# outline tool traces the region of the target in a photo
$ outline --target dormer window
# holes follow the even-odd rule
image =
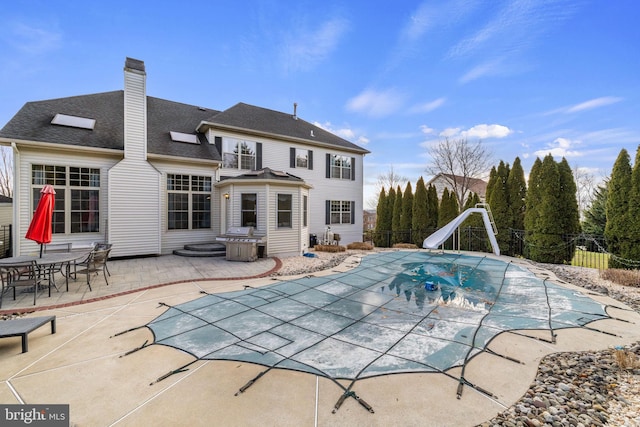
[[[199,142],[197,138],[197,135],[193,134],[189,134],[180,132],[170,131],[170,134],[172,141],[179,142],[189,143],[194,144],[199,144]]]
[[[54,117],[51,122],[51,124],[70,127],[93,130],[95,125],[96,120],[94,119],[86,118],[75,116],[61,114],[57,113]]]

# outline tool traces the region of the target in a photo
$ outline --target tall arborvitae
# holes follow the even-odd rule
[[[558,169],[560,181],[559,204],[562,210],[562,214],[560,217],[563,233],[568,234],[575,234],[580,233],[580,214],[577,199],[577,186],[574,179],[573,172],[567,160],[563,157],[561,161],[558,165]]]
[[[443,192],[440,204],[438,219],[438,228],[442,227],[457,217],[459,210],[457,198],[454,192],[450,192],[446,187]],[[453,236],[446,241],[444,245],[445,249],[453,249]]]
[[[541,195],[541,199],[537,208],[538,216],[536,227],[532,231],[529,239],[530,245],[530,259],[538,262],[555,263],[563,263],[566,258],[566,250],[562,236],[564,232],[562,225],[563,207],[560,203],[560,176],[558,164],[554,160],[552,155],[548,154],[544,159],[540,168],[538,188]]]
[[[413,202],[412,219],[412,229],[413,241],[418,247],[422,247],[423,240],[427,237],[425,224],[428,222],[427,211],[427,190],[423,178],[420,177],[416,185],[416,189]]]
[[[530,235],[537,226],[539,216],[538,209],[540,205],[542,196],[540,188],[540,181],[539,177],[542,164],[541,158],[536,158],[533,164],[529,175],[528,188],[525,200],[525,213],[524,224],[527,235]]]
[[[396,191],[396,195],[393,207],[392,216],[392,244],[398,243],[402,241],[401,234],[401,228],[400,226],[401,222],[403,199],[402,189],[398,184]]]
[[[563,262],[569,262],[572,260],[576,245],[575,240],[571,235],[579,234],[581,230],[580,223],[580,215],[577,198],[577,187],[574,179],[573,172],[564,156],[558,165],[558,169],[560,181],[560,187],[558,195],[559,199],[559,205],[561,209],[559,219],[562,232],[566,237],[565,248],[563,248],[564,254]]]
[[[412,226],[413,196],[412,187],[410,182],[408,181],[403,194],[402,201],[402,215],[400,224],[400,228],[403,234],[402,243],[410,243],[412,234],[411,232]]]
[[[439,212],[439,201],[436,188],[432,183],[427,190],[427,213],[428,219],[426,224],[425,224],[428,229],[433,229],[437,228],[438,224]]]
[[[627,227],[627,240],[623,246],[622,257],[634,261],[640,261],[640,147],[638,147],[632,171],[631,182],[627,215],[628,220]],[[630,263],[631,266],[636,263]]]
[[[374,243],[376,247],[385,247],[385,235],[386,237],[385,223],[387,219],[385,214],[387,202],[387,198],[386,193],[384,187],[380,191],[378,199],[378,203],[376,211],[376,223]]]
[[[601,236],[605,234],[606,218],[606,208],[608,193],[608,184],[605,183],[598,186],[594,191],[593,198],[590,206],[584,213],[584,220],[582,224],[582,229],[584,233],[597,236]],[[592,250],[598,251],[598,247]]]
[[[527,190],[523,169],[519,157],[516,157],[509,173],[507,182],[509,202],[510,206],[511,228],[517,230],[523,230],[524,228],[525,203]],[[522,255],[520,254],[510,254],[513,255]]]
[[[607,240],[608,248],[609,252],[617,256],[621,256],[623,243],[628,237],[628,202],[631,191],[631,183],[632,171],[628,152],[622,148],[614,165],[608,185],[608,194],[606,208],[606,216],[607,220],[605,228],[605,236]],[[609,268],[621,268],[625,266],[614,257],[610,257],[609,264]]]
[[[487,236],[482,216],[479,214],[472,214],[461,225],[461,250],[480,251],[487,252]],[[471,193],[468,197],[462,210],[461,211],[475,207],[481,201],[477,193]]]
[[[508,253],[510,238],[510,234],[509,230],[512,224],[507,183],[510,169],[508,164],[501,161],[494,175],[493,181],[488,202],[493,215],[494,220],[498,233],[496,237],[499,246],[502,253]]]
[[[388,193],[386,207],[385,207],[388,220],[387,225],[387,229],[388,233],[386,237],[386,243],[385,247],[390,247],[393,243],[393,213],[395,202],[397,196],[396,191],[392,186]]]
[[[492,166],[487,184],[485,195],[485,201],[488,201],[490,199],[492,190],[495,183],[497,171],[495,167],[496,166]]]

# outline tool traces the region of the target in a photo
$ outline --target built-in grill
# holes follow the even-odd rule
[[[253,227],[230,227],[225,234],[216,237],[216,241],[224,242],[226,246],[226,259],[230,261],[243,261],[247,262],[254,261],[258,258],[258,252],[257,247],[259,243],[263,243],[264,241],[262,237],[253,235],[254,229]]]

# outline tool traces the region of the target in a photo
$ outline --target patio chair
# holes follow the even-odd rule
[[[95,242],[94,245],[94,249],[99,250],[111,249],[113,245],[111,243],[101,242]],[[107,264],[105,264],[105,269],[109,277],[111,275]]]
[[[13,288],[13,299],[16,300],[16,288],[20,287],[32,290],[34,295],[34,306],[36,303],[36,298],[39,291],[48,288],[49,298],[51,295],[51,282],[48,277],[42,275],[36,261],[32,261],[27,263],[22,263],[11,265],[4,265],[0,266],[0,274],[2,282],[2,289],[0,293],[0,308],[4,294],[9,288]]]
[[[77,279],[77,274],[84,274],[87,278],[87,284],[91,292],[90,278],[93,274],[98,275],[101,271],[107,285],[109,285],[107,277],[108,273],[107,262],[111,248],[101,250],[97,249],[90,252],[86,259],[76,264],[75,279]]]

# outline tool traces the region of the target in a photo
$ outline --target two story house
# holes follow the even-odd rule
[[[341,245],[362,240],[363,158],[369,151],[299,118],[295,112],[289,114],[241,103],[222,111],[147,96],[145,63],[128,57],[124,69],[124,90],[26,103],[0,131],[0,144],[12,146],[14,158],[14,255],[37,251],[37,244],[24,238],[44,184],[52,184],[57,191],[53,219],[53,243],[84,244],[100,240],[113,243],[112,257],[168,254],[188,244],[212,242],[231,227],[253,227],[255,235],[263,236],[266,256],[299,255],[308,248],[310,234],[322,235],[328,228],[341,236]]]

